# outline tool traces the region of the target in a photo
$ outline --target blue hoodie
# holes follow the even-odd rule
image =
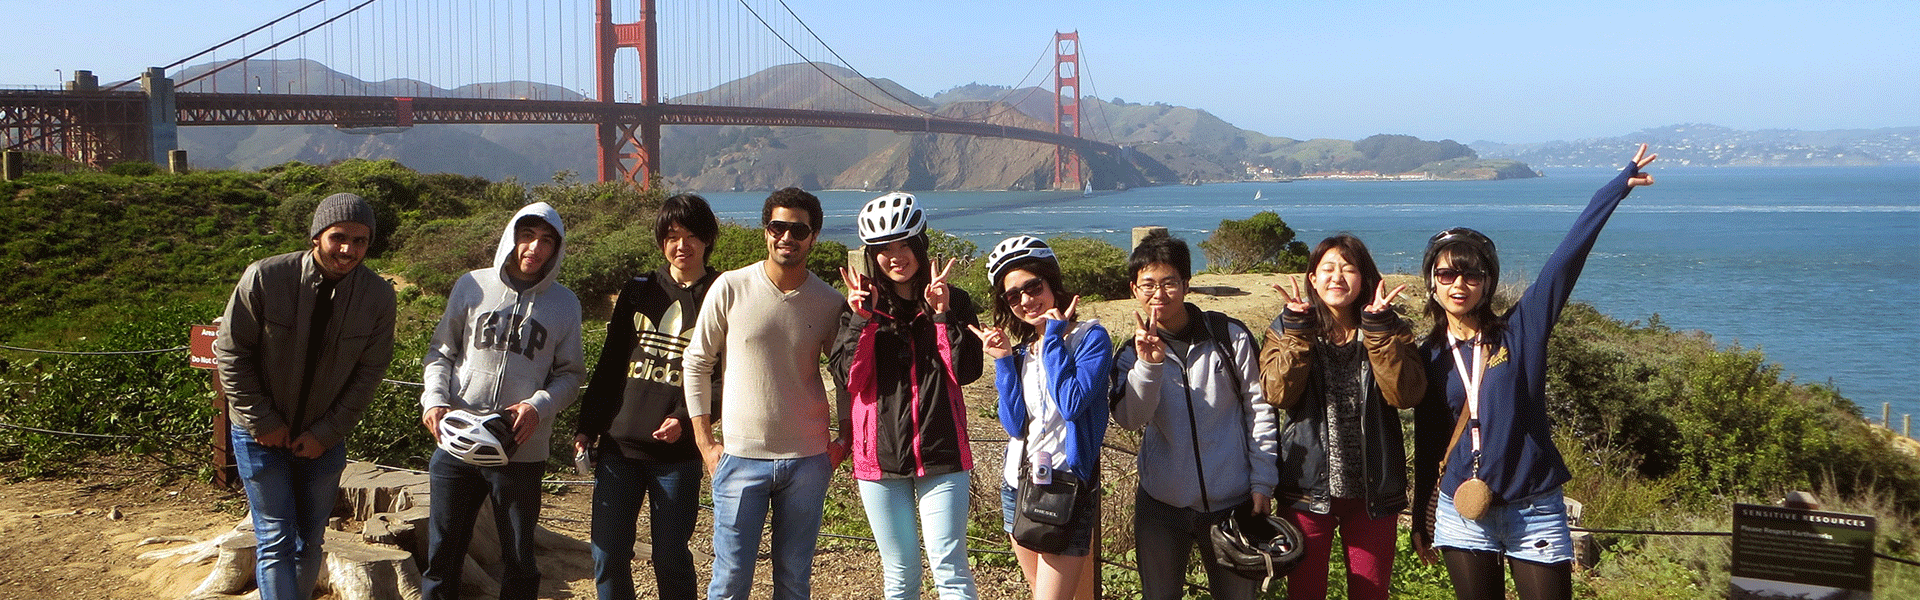
[[[511,462],[539,462],[547,459],[553,423],[560,412],[575,401],[585,376],[581,336],[581,307],[576,295],[556,281],[565,253],[565,230],[557,211],[545,202],[525,206],[508,221],[502,234],[492,267],[474,270],[459,277],[448,297],[447,307],[435,331],[424,364],[424,389],[420,400],[423,410],[442,407],[486,413],[501,411],[516,403],[526,402],[536,409],[540,418],[536,433],[514,451]],[[525,216],[536,216],[555,228],[562,240],[537,283],[516,287],[505,269],[515,248],[515,223]]]

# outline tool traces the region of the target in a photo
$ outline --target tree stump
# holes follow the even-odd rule
[[[343,472],[335,515],[352,514],[351,520],[336,519],[334,527],[342,527],[342,522],[363,521],[359,534],[329,529],[324,543],[325,559],[315,593],[330,591],[339,600],[419,600],[422,596],[420,571],[428,552],[431,487],[427,475],[380,468],[369,463],[350,462]],[[256,540],[250,515],[242,518],[231,531],[183,547],[144,553],[140,558],[152,560],[173,559],[176,568],[210,564],[209,572],[186,598],[223,598],[244,594],[255,597]],[[489,500],[477,512],[472,540],[466,557],[460,593],[461,598],[497,598],[501,569],[501,544]],[[590,554],[590,544],[541,528],[536,529],[535,543],[542,553]]]
[[[345,532],[329,531],[325,545],[325,566],[318,589],[328,589],[339,600],[421,600],[420,572],[411,560],[412,553],[392,546],[368,544],[356,536]]]
[[[401,512],[418,506],[425,507],[430,488],[428,477],[422,474],[384,469],[370,463],[351,461],[341,475],[339,496],[335,512],[349,511],[354,521],[367,521],[378,513]]]

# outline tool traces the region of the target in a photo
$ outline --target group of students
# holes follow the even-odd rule
[[[692,599],[697,594],[691,544],[703,472],[711,477],[714,557],[708,599],[747,598],[763,529],[770,520],[774,598],[806,598],[829,478],[848,458],[882,561],[886,598],[920,596],[922,547],[940,598],[977,598],[966,542],[973,453],[962,391],[993,359],[998,417],[1008,436],[999,485],[1003,525],[1035,598],[1069,599],[1092,589],[1098,493],[1077,495],[1045,545],[1022,539],[1024,482],[1070,481],[1097,491],[1107,422],[1141,433],[1133,529],[1143,597],[1182,598],[1191,551],[1201,549],[1213,598],[1254,598],[1263,585],[1215,563],[1207,531],[1233,515],[1276,513],[1304,533],[1305,557],[1288,580],[1289,598],[1324,598],[1335,532],[1346,546],[1348,598],[1386,598],[1401,511],[1414,507],[1413,547],[1430,560],[1437,548],[1460,598],[1502,598],[1509,568],[1522,598],[1570,598],[1572,553],[1561,487],[1570,475],[1553,443],[1543,390],[1548,336],[1605,221],[1632,187],[1651,184],[1645,147],[1596,194],[1527,291],[1505,312],[1492,307],[1501,272],[1492,240],[1468,228],[1448,229],[1430,239],[1421,263],[1432,329],[1419,338],[1391,306],[1408,286],[1388,289],[1364,242],[1344,233],[1316,245],[1304,281],[1276,287],[1285,304],[1260,341],[1244,323],[1186,302],[1192,262],[1186,242],[1161,234],[1140,241],[1126,265],[1137,310],[1131,338],[1116,345],[1101,322],[1081,318],[1052,249],[1032,236],[1009,237],[987,254],[990,323],[981,324],[973,297],[949,282],[956,262],[931,258],[925,210],[911,194],[892,193],[865,203],[856,217],[864,264],[841,272],[845,295],[806,269],[824,216],[818,198],[794,187],[769,195],[761,213],[767,259],[723,274],[706,266],[720,228],[704,199],[685,193],[666,199],[653,227],[666,264],[626,283],[615,303],[604,348],[590,378],[582,357],[580,301],[555,279],[566,252],[559,213],[543,202],[526,206],[506,225],[492,265],[457,280],[426,357],[421,422],[438,443],[429,468],[433,501],[423,591],[428,598],[458,598],[471,533],[483,501],[492,500],[504,567],[500,598],[534,598],[540,585],[533,540],[553,420],[578,397],[582,404],[572,446],[595,476],[591,533],[597,592],[603,600],[635,598],[631,564],[640,506],[650,505],[652,563],[662,599]],[[234,419],[232,434],[260,540],[257,569],[263,598],[302,598],[309,591],[346,433],[361,415],[392,351],[393,296],[360,262],[375,225],[364,199],[341,193],[324,201],[313,217],[313,248],[250,265],[230,302],[216,348]],[[1415,410],[1415,457],[1409,469],[1400,422],[1400,409]],[[838,391],[831,399],[819,371],[824,358]]]

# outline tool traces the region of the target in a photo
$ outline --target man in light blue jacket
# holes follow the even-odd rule
[[[1183,598],[1190,551],[1197,545],[1205,562],[1211,596],[1223,600],[1252,600],[1259,584],[1214,564],[1208,535],[1211,525],[1230,516],[1236,508],[1266,514],[1277,478],[1275,413],[1262,392],[1258,347],[1249,329],[1241,322],[1184,302],[1190,277],[1190,252],[1185,242],[1162,233],[1141,240],[1128,264],[1132,290],[1141,307],[1133,340],[1122,344],[1113,368],[1114,421],[1124,429],[1144,432],[1137,461],[1141,488],[1136,492],[1135,534],[1143,597],[1152,600]]]
[[[543,201],[523,207],[504,228],[492,267],[470,271],[455,283],[425,359],[422,423],[441,445],[430,460],[431,503],[428,563],[423,575],[423,592],[428,599],[461,598],[461,574],[479,508],[491,497],[504,565],[499,594],[500,600],[531,600],[537,596],[540,576],[534,558],[534,540],[540,504],[540,486],[554,419],[575,400],[586,373],[582,356],[580,302],[570,290],[555,282],[564,256],[564,226],[557,212]],[[454,455],[440,425],[455,410],[457,415],[494,415],[512,428],[498,439],[505,461],[484,461],[468,455],[460,444],[450,444],[462,454]]]

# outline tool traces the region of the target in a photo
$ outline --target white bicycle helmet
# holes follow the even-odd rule
[[[997,286],[1011,265],[1025,259],[1044,259],[1050,261],[1056,261],[1054,252],[1045,242],[1035,237],[1022,235],[1006,239],[995,245],[988,257],[989,285]]]
[[[483,467],[495,467],[507,465],[515,446],[510,415],[506,413],[478,413],[462,409],[449,411],[440,419],[438,447],[466,463]]]
[[[919,208],[913,195],[901,192],[893,192],[867,202],[857,214],[858,233],[863,243],[869,245],[881,245],[908,238],[921,234],[925,228],[924,212]]]

